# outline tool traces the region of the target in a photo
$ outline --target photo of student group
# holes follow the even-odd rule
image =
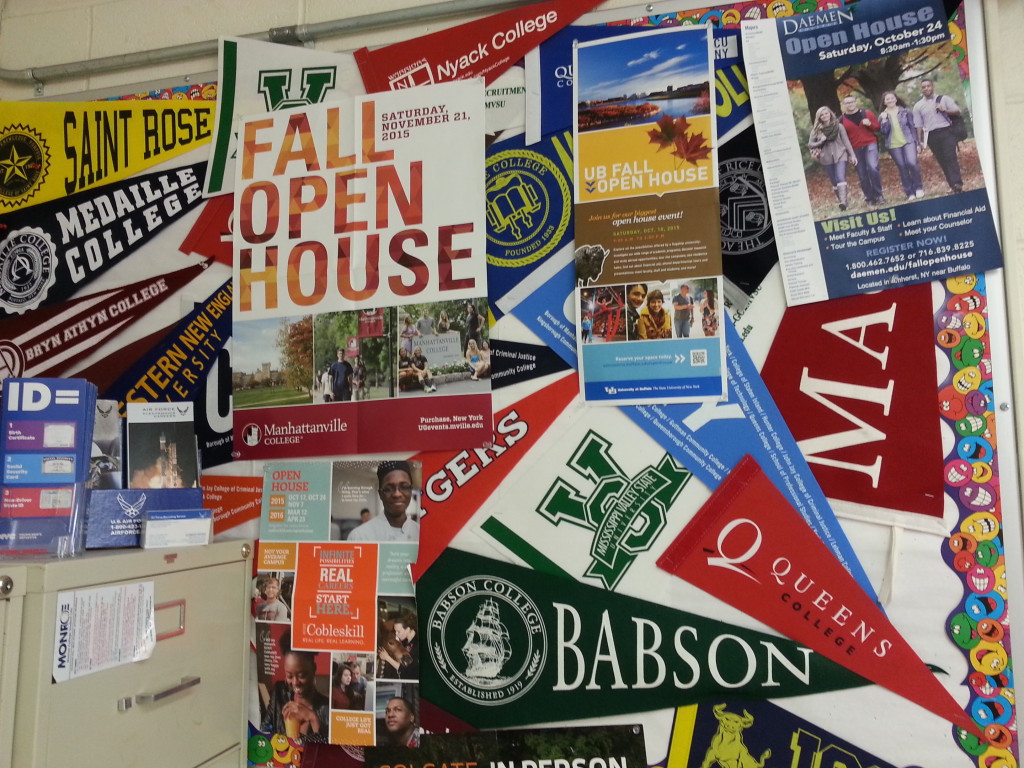
[[[490,379],[490,347],[488,333],[488,303],[485,297],[467,301],[448,301],[318,315],[313,322],[314,402],[339,403],[448,394],[464,394],[482,391],[480,381]]]
[[[638,283],[581,289],[579,306],[581,343],[586,344],[608,342],[715,337],[720,333],[721,310],[719,281],[715,278],[696,278],[667,282]]]
[[[822,73],[791,83],[790,96],[804,153],[808,194],[815,220],[956,194],[983,186],[981,170],[955,56],[946,43],[919,51],[862,63],[846,69]]]
[[[399,309],[398,354],[398,388],[400,397],[414,397],[432,393],[463,394],[480,391],[481,385],[475,383],[490,377],[490,349],[487,318],[488,310],[486,298],[463,302],[437,302],[429,304],[403,306]]]

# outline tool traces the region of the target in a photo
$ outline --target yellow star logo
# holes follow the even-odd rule
[[[12,147],[10,154],[6,160],[0,160],[0,168],[3,168],[4,176],[3,183],[7,183],[13,178],[17,176],[27,181],[28,177],[25,171],[25,167],[31,159],[31,155],[20,156],[16,147]]]

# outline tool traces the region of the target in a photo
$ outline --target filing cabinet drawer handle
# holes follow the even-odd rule
[[[186,603],[184,599],[177,600],[154,605],[154,612],[159,611],[178,608],[177,626],[169,631],[157,634],[156,639],[159,642],[168,638],[184,634],[186,630],[185,626],[186,608]]]
[[[201,680],[199,676],[182,677],[181,683],[156,693],[142,694],[135,695],[135,702],[140,705],[153,703],[188,689],[196,686],[200,684]]]

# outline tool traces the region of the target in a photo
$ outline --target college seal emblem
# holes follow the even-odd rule
[[[501,578],[480,576],[466,578],[450,586],[433,605],[428,618],[430,655],[440,677],[459,696],[478,705],[499,706],[515,700],[527,692],[538,680],[545,664],[547,639],[540,612],[535,602],[517,586]]]
[[[720,164],[720,207],[723,254],[742,255],[752,253],[772,243],[774,238],[769,211],[765,184],[760,161],[752,156],[728,159]]]
[[[583,576],[598,579],[607,590],[614,588],[639,555],[649,550],[665,527],[669,509],[690,479],[691,474],[666,452],[657,465],[649,465],[631,477],[612,458],[610,441],[590,430],[565,465],[595,485],[588,496],[564,478],[558,477],[535,510],[555,526],[565,523],[588,529],[593,535],[590,553],[592,561]]]
[[[10,232],[0,245],[0,305],[9,312],[19,314],[38,307],[55,281],[56,249],[49,235],[39,228],[29,227]]]
[[[27,201],[37,192],[46,174],[49,157],[47,145],[40,134],[23,125],[13,125],[0,130],[0,206],[15,207]]]
[[[487,260],[489,265],[505,267],[521,267],[541,259],[559,245],[571,221],[572,197],[566,176],[551,159],[538,152],[526,149],[511,149],[488,157],[486,170]]]
[[[245,424],[242,434],[243,442],[250,447],[259,445],[262,438],[262,431],[259,425],[252,423]]]
[[[26,362],[24,353],[20,346],[13,342],[6,340],[0,340],[0,381],[7,378],[19,377],[24,375]]]

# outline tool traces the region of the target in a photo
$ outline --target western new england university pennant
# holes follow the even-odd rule
[[[110,388],[111,395],[126,402],[183,401],[193,400],[206,381],[208,373],[231,334],[231,314],[232,284],[228,282],[178,322],[176,326],[128,369]]]

